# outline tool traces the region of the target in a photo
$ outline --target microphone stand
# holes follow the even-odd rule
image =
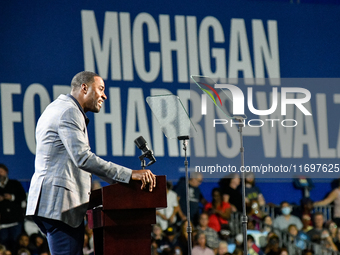
[[[188,243],[188,255],[191,255],[192,253],[192,229],[190,221],[190,205],[189,186],[189,180],[188,169],[187,150],[187,145],[189,137],[190,136],[180,136],[179,135],[178,140],[183,140],[183,149],[185,153],[185,162],[184,160],[185,169],[186,177],[185,175],[186,187],[186,197],[187,217],[187,221],[188,227],[187,225]]]
[[[235,119],[239,121],[238,124],[238,131],[240,135],[240,143],[241,163],[241,173],[242,193],[242,207],[243,211],[242,218],[243,241],[243,244],[244,250],[243,254],[246,255],[248,254],[247,249],[247,226],[248,218],[246,212],[245,193],[245,182],[244,155],[243,138],[242,129],[244,126],[244,118],[240,117],[236,117]]]

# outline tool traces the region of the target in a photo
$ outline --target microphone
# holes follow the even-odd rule
[[[148,166],[156,162],[156,160],[153,154],[153,152],[152,150],[148,148],[147,143],[143,137],[141,136],[134,140],[134,142],[139,149],[142,150],[143,154],[142,156],[148,157],[147,158],[151,161],[146,165]]]

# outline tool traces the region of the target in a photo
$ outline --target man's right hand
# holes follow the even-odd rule
[[[131,180],[140,180],[142,183],[141,189],[144,189],[149,183],[149,191],[151,192],[156,185],[156,176],[149,170],[132,170]]]

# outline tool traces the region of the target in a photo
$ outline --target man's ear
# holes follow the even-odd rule
[[[87,94],[88,88],[87,84],[83,83],[81,86],[81,90],[85,93],[83,94]]]

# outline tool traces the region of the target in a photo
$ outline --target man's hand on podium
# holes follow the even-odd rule
[[[131,179],[134,180],[140,180],[142,183],[141,189],[144,189],[148,184],[150,193],[156,185],[156,176],[149,170],[132,170],[132,174]]]

